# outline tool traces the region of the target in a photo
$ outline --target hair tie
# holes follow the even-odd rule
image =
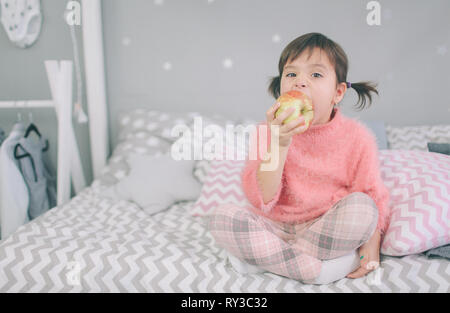
[[[347,88],[351,88],[351,83],[350,82],[346,82],[347,86]]]

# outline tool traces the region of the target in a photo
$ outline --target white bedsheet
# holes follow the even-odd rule
[[[63,207],[53,209],[35,220],[19,228],[17,232],[0,244],[0,292],[7,292],[450,292],[450,262],[442,258],[430,259],[423,255],[413,255],[399,258],[382,256],[380,277],[366,277],[354,280],[344,279],[329,285],[307,285],[271,273],[243,274],[237,273],[226,260],[226,252],[217,246],[205,227],[203,218],[191,216],[185,208],[194,202],[184,202],[173,205],[166,211],[150,216],[134,204],[125,201],[116,203],[108,199],[100,197],[96,188],[89,187]]]

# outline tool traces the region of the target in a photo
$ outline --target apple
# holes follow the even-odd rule
[[[289,123],[291,121],[299,117],[300,115],[304,117],[306,127],[308,127],[314,116],[314,113],[312,101],[308,96],[303,93],[299,91],[292,90],[280,96],[276,101],[280,103],[280,106],[276,112],[275,117],[291,107],[295,107],[295,111],[288,117],[283,121],[283,124]]]

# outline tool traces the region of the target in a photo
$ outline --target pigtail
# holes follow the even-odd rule
[[[270,79],[270,83],[268,88],[268,92],[277,100],[280,95],[280,86],[281,80],[280,76],[276,76]]]
[[[363,82],[355,83],[351,83],[351,88],[355,89],[358,95],[358,101],[356,106],[358,110],[361,110],[365,108],[367,100],[367,97],[369,100],[368,106],[369,108],[372,103],[372,97],[371,92],[376,93],[378,96],[379,94],[376,88],[377,86],[378,85],[372,82],[365,81]],[[359,103],[361,105],[357,106]]]

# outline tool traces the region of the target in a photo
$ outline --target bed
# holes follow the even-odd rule
[[[161,119],[161,114],[140,108],[122,116],[119,142],[100,177],[66,204],[54,208],[21,228],[0,243],[0,292],[234,292],[445,292],[450,292],[450,264],[447,259],[416,254],[400,257],[381,255],[380,278],[375,281],[365,277],[353,280],[344,279],[328,285],[308,285],[270,273],[242,274],[236,272],[226,258],[226,252],[217,246],[205,226],[206,222],[203,217],[190,215],[189,210],[195,204],[195,200],[178,201],[162,211],[150,216],[136,204],[129,201],[115,201],[103,195],[106,189],[127,175],[127,167],[124,157],[131,152],[153,154],[171,145],[156,145],[149,138],[158,137],[162,142],[170,143],[168,130],[148,121],[136,122],[139,116],[156,116],[162,120],[167,120],[167,114]],[[424,135],[416,137],[417,143],[405,138],[412,130],[387,126],[387,142],[391,149],[403,144],[413,145],[412,149],[424,149],[422,140],[430,140],[430,136],[449,136],[450,125],[440,129],[430,127],[414,128]],[[186,121],[186,113],[169,117],[176,123]],[[197,175],[205,175],[206,169],[198,165],[195,169]],[[208,120],[218,123],[230,122],[215,116]],[[197,116],[190,111],[189,117]]]

